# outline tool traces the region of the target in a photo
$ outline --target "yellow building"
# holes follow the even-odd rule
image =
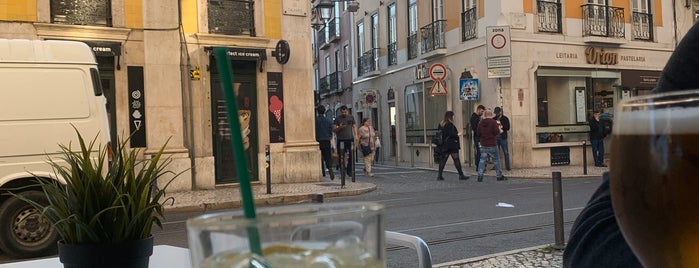
[[[248,170],[253,181],[266,182],[266,158],[270,161],[271,183],[320,180],[320,156],[311,126],[314,118],[312,82],[312,58],[310,36],[310,3],[305,1],[259,0],[90,0],[46,0],[28,1],[0,0],[0,38],[21,39],[55,39],[83,41],[92,47],[98,62],[102,85],[108,101],[112,139],[135,132],[130,146],[144,149],[146,157],[169,139],[167,153],[174,159],[170,167],[174,171],[188,170],[169,187],[171,191],[206,189],[237,182],[238,175],[235,167],[221,86],[212,52],[213,47],[227,47],[233,68],[234,83],[249,165]]]

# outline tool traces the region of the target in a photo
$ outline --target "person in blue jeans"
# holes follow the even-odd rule
[[[493,117],[493,111],[488,109],[484,113],[484,118],[479,122],[477,131],[478,131],[480,142],[480,160],[478,166],[478,174],[477,181],[482,183],[486,161],[489,155],[492,157],[495,168],[498,181],[506,180],[506,178],[503,174],[500,164],[499,155],[497,144],[497,137],[502,131],[497,122]]]
[[[500,123],[502,131],[497,137],[497,143],[498,151],[502,150],[504,158],[505,164],[505,170],[511,170],[510,165],[510,156],[508,146],[507,136],[510,129],[510,122],[508,117],[503,114],[501,107],[495,107],[494,110],[495,116],[495,120]]]
[[[601,110],[595,110],[592,117],[590,118],[589,123],[590,130],[589,135],[591,146],[593,156],[596,167],[608,167],[604,163],[604,153],[605,153],[603,140],[606,135],[604,128],[600,121]]]

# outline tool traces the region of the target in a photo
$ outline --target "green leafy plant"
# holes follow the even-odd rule
[[[15,195],[37,208],[61,236],[65,244],[93,244],[116,243],[150,237],[153,223],[162,228],[163,208],[164,189],[179,175],[164,169],[172,160],[168,157],[161,160],[167,142],[149,159],[138,159],[139,150],[125,148],[127,140],[120,142],[113,153],[111,161],[108,160],[110,150],[109,145],[96,145],[97,138],[87,143],[76,129],[79,142],[79,150],[72,150],[71,145],[60,145],[61,157],[47,160],[56,176],[65,179],[65,184],[55,180],[39,180],[39,185],[48,200],[48,204],[43,204]],[[158,188],[157,179],[166,174],[174,175],[163,188]]]

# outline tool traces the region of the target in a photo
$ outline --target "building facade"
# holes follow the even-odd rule
[[[357,115],[377,117],[382,138],[390,148],[384,147],[390,161],[411,161],[431,163],[433,149],[429,142],[446,110],[453,110],[456,114],[456,126],[463,131],[461,157],[468,165],[475,165],[469,119],[476,106],[481,104],[489,108],[501,107],[512,122],[508,140],[512,165],[517,168],[536,167],[565,164],[583,164],[583,143],[588,140],[588,122],[593,110],[603,110],[602,118],[609,128],[613,127],[614,104],[628,97],[646,94],[653,88],[663,67],[679,41],[693,23],[699,1],[643,0],[526,0],[520,1],[486,0],[394,0],[390,1],[360,1],[360,9],[354,16],[357,74],[353,83],[354,107]],[[377,65],[376,69],[362,68],[367,62],[373,60]]]
[[[92,47],[99,65],[102,85],[107,98],[112,140],[135,133],[129,146],[142,149],[146,158],[168,141],[166,154],[174,159],[169,168],[176,172],[183,172],[170,187],[171,191],[206,189],[237,182],[238,175],[232,151],[231,130],[228,125],[222,88],[212,51],[216,47],[226,47],[233,69],[233,87],[236,95],[248,166],[240,169],[248,172],[252,180],[266,183],[268,173],[271,183],[278,183],[320,180],[320,159],[317,143],[305,126],[313,120],[313,93],[307,89],[312,87],[312,65],[310,3],[300,1],[222,0],[95,0],[86,2],[75,0],[49,0],[27,1],[0,0],[0,38],[27,39],[55,39],[83,41]]]

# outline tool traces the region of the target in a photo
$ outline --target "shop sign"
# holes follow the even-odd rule
[[[131,134],[129,139],[131,148],[145,148],[147,144],[146,141],[146,121],[144,83],[144,68],[141,66],[128,66],[127,69],[129,100],[130,127],[129,129]]]
[[[618,62],[618,57],[619,59],[618,53],[612,52],[608,52],[603,48],[598,48],[590,46],[585,50],[586,60],[588,64],[616,65]]]

